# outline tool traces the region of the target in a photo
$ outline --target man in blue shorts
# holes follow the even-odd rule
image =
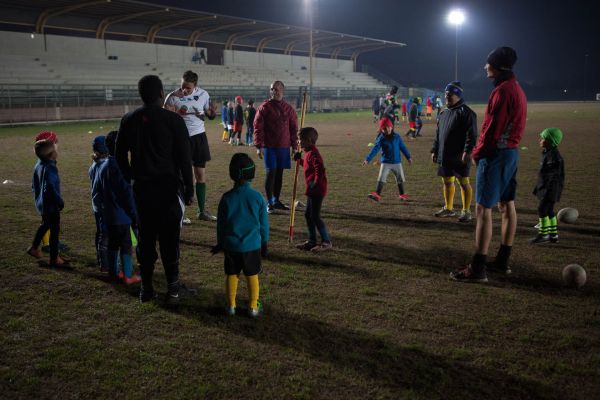
[[[265,189],[268,205],[268,212],[272,213],[275,209],[284,210],[289,210],[289,206],[281,202],[280,197],[282,186],[283,169],[291,169],[291,155],[295,150],[297,143],[297,114],[293,107],[283,100],[285,87],[281,81],[274,81],[270,88],[271,98],[263,103],[258,109],[254,121],[254,143],[259,157],[263,158],[266,170]]]
[[[484,68],[488,78],[492,79],[495,87],[490,96],[479,138],[472,152],[472,157],[477,166],[476,201],[476,249],[471,264],[450,273],[450,278],[457,281],[474,282],[487,282],[486,265],[488,251],[492,235],[492,207],[497,203],[502,216],[501,245],[495,261],[487,266],[507,274],[512,273],[508,263],[516,231],[517,217],[514,200],[516,195],[516,177],[519,157],[518,147],[524,132],[526,120],[526,96],[517,81],[512,69],[517,60],[516,51],[509,47],[499,47],[489,54]]]

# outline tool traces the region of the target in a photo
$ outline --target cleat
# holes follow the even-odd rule
[[[409,198],[410,197],[406,194],[400,194],[398,197],[399,199],[403,201],[407,201]]]
[[[226,307],[226,314],[229,316],[234,316],[236,313],[236,307]]]
[[[558,243],[558,234],[556,233],[552,233],[548,235],[551,243]]]
[[[248,316],[252,318],[255,318],[262,314],[263,310],[263,306],[261,302],[259,300],[258,302],[258,306],[256,309],[250,308],[248,308]]]
[[[461,269],[450,273],[450,279],[461,282],[482,283],[487,283],[488,281],[485,269],[477,273],[473,271],[470,264],[465,266]]]
[[[313,250],[315,248],[319,246],[314,242],[308,241],[304,242],[304,243],[296,245],[296,248],[300,250],[309,251]]]
[[[273,205],[269,204],[267,206],[267,213],[270,214],[274,213],[274,209]]]
[[[129,285],[131,285],[136,284],[141,282],[141,279],[139,275],[132,275],[132,277],[128,278],[129,277],[124,277],[123,280],[124,284]]]
[[[368,195],[368,198],[376,202],[379,202],[381,199],[381,194],[380,196],[377,192],[373,192]]]
[[[139,299],[141,303],[145,303],[155,299],[159,296],[157,294],[154,290],[146,291],[142,288],[139,293]]]
[[[548,234],[538,234],[536,237],[530,240],[530,244],[534,244],[545,243],[550,241],[550,235]]]
[[[57,256],[55,260],[50,259],[49,266],[50,264],[50,267],[64,266],[64,265],[68,264],[67,260],[63,259],[61,256]]]
[[[533,228],[537,229],[541,228],[541,223],[538,222],[537,224],[533,226]]]
[[[456,216],[456,212],[454,210],[448,209],[445,207],[444,207],[438,211],[435,214],[434,212],[434,216],[441,218],[454,217]]]
[[[472,213],[468,210],[462,210],[459,216],[458,221],[461,222],[469,222],[473,220]]]
[[[327,251],[332,249],[332,245],[331,241],[325,241],[321,243],[321,245],[313,247],[311,250],[311,252],[316,253]]]
[[[273,204],[273,208],[279,210],[290,210],[290,207],[287,205],[283,203],[279,200]]]
[[[183,284],[176,283],[174,284],[170,284],[168,290],[166,298],[166,306],[178,306],[183,299],[191,297],[197,295],[197,290],[188,288]]]
[[[198,213],[197,215],[197,219],[199,220],[206,221],[216,221],[217,219],[217,217],[212,215],[207,211],[203,211],[202,213]]]
[[[182,219],[182,225],[191,225],[192,223],[191,219],[186,217]]]
[[[487,261],[486,264],[486,269],[490,271],[491,272],[497,273],[501,273],[507,275],[513,274],[510,266],[508,265],[497,264],[495,260],[491,261]]]

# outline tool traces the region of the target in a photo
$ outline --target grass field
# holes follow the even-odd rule
[[[197,222],[182,229],[181,272],[183,281],[200,292],[175,311],[164,308],[161,303],[139,305],[136,289],[108,284],[95,266],[94,225],[87,177],[93,136],[117,125],[117,121],[53,125],[60,138],[59,168],[66,206],[62,215],[62,240],[70,246],[71,270],[52,270],[42,267],[24,253],[41,218],[35,213],[30,186],[34,157],[31,144],[39,126],[0,128],[0,179],[15,183],[0,185],[0,398],[15,399],[44,398],[97,398],[332,399],[489,399],[600,399],[600,172],[600,104],[530,104],[526,133],[522,145],[517,204],[519,221],[510,277],[491,275],[487,285],[459,284],[448,280],[448,272],[468,261],[474,246],[474,226],[431,216],[442,204],[441,184],[429,154],[435,124],[426,121],[421,139],[407,143],[415,163],[404,165],[410,202],[399,202],[393,180],[385,187],[381,204],[372,203],[365,196],[375,188],[378,166],[360,167],[376,132],[369,113],[307,115],[307,123],[320,131],[319,146],[329,171],[330,193],[324,203],[323,216],[332,234],[335,251],[318,255],[299,252],[287,244],[289,214],[270,215],[271,231],[270,253],[261,276],[261,297],[265,304],[265,315],[255,321],[243,316],[225,317],[223,255],[210,256],[209,249],[216,241],[215,223]],[[559,207],[576,207],[581,214],[576,224],[559,226],[560,244],[534,247],[527,242],[535,233],[537,199],[531,194],[539,163],[538,133],[549,125],[562,128],[566,136],[560,148],[566,163],[566,187]],[[226,168],[234,151],[253,152],[247,147],[233,148],[219,142],[221,132],[215,121],[208,125],[213,160],[208,165],[208,208],[215,213],[220,195],[231,187]],[[589,278],[581,290],[562,288],[561,269],[572,262],[585,266]],[[490,255],[494,255],[499,245],[499,218],[494,211],[494,235]],[[297,242],[305,238],[305,223],[300,212],[297,219]],[[293,175],[286,172],[283,198],[290,199]],[[161,294],[166,290],[161,266],[154,277]],[[238,296],[239,305],[245,305],[246,285],[242,279]],[[254,186],[262,191],[264,170],[260,165]],[[481,126],[483,106],[476,109]]]

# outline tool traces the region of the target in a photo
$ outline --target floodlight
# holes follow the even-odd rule
[[[448,22],[454,25],[458,26],[462,24],[465,20],[465,15],[463,11],[459,10],[452,10],[448,15]]]

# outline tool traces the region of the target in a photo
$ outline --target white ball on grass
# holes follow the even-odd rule
[[[566,286],[574,288],[581,288],[585,284],[587,279],[587,275],[585,269],[581,266],[577,264],[570,264],[563,268],[562,277],[564,282]]]
[[[579,215],[579,213],[577,209],[573,208],[563,208],[557,213],[557,217],[558,221],[566,223],[571,223],[569,224],[575,223]]]

